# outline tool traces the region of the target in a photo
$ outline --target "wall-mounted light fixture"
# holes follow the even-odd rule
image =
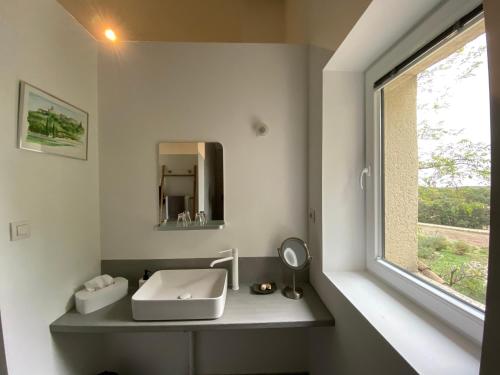
[[[268,125],[260,121],[258,121],[253,124],[253,126],[254,130],[257,136],[264,136],[268,134],[269,130],[269,129]]]

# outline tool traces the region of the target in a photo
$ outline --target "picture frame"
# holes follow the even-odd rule
[[[87,160],[88,154],[88,120],[89,116],[87,112],[57,97],[26,82],[20,80],[18,123],[18,148],[26,150],[83,160]]]

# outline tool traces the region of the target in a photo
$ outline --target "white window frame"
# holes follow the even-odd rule
[[[483,312],[387,262],[382,259],[383,224],[381,216],[382,209],[381,142],[381,135],[380,90],[374,90],[374,83],[397,65],[417,51],[459,19],[481,4],[478,0],[452,0],[443,4],[433,11],[409,33],[373,64],[365,73],[366,133],[366,165],[371,167],[373,177],[367,180],[366,199],[366,265],[368,270],[421,306],[437,316],[461,333],[465,335],[477,343],[481,344],[484,325],[484,316]]]

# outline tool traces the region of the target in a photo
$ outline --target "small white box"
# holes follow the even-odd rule
[[[75,293],[76,310],[82,314],[87,314],[93,312],[113,303],[125,297],[128,293],[128,280],[122,277],[116,277],[113,284],[98,290],[91,292],[84,289]]]

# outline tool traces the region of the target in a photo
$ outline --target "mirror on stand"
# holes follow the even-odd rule
[[[278,249],[278,253],[282,261],[288,268],[292,270],[292,286],[286,286],[283,292],[287,298],[296,299],[302,298],[303,294],[303,290],[299,287],[296,286],[296,271],[303,270],[308,266],[312,259],[307,245],[302,239],[292,237],[285,240]]]

